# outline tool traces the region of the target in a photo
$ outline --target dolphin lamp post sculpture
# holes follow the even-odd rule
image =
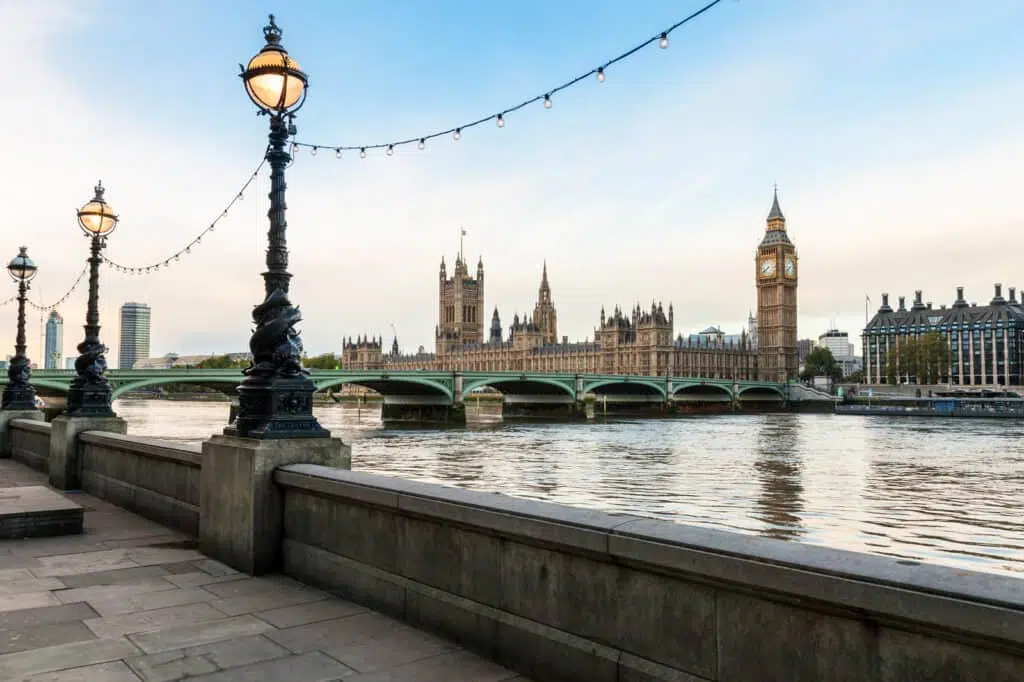
[[[17,331],[14,355],[11,359],[8,369],[8,382],[2,394],[2,409],[6,411],[14,410],[23,411],[32,411],[37,409],[35,392],[30,383],[31,370],[30,361],[26,354],[25,313],[26,294],[30,287],[29,282],[37,275],[37,266],[27,254],[27,247],[21,246],[18,254],[7,266],[8,272],[18,286],[18,306]]]
[[[286,150],[288,137],[296,132],[292,118],[305,101],[308,78],[280,43],[282,33],[270,14],[269,23],[263,30],[266,44],[242,69],[241,76],[250,99],[270,121],[269,145],[266,154],[271,170],[268,245],[266,255],[265,300],[253,309],[254,331],[249,342],[253,359],[238,390],[239,406],[237,417],[224,431],[225,435],[259,439],[328,438],[331,433],[322,427],[312,413],[312,400],[315,386],[301,362],[303,346],[295,325],[302,320],[299,309],[291,304],[288,295],[290,278],[286,237],[285,169],[292,158]]]
[[[96,184],[94,198],[77,211],[78,222],[85,235],[91,238],[89,287],[84,341],[77,346],[79,355],[75,362],[76,375],[70,386],[65,414],[69,417],[89,417],[108,418],[116,416],[111,407],[112,390],[105,373],[107,366],[105,356],[106,348],[98,337],[100,332],[98,302],[99,292],[99,267],[102,261],[101,253],[106,244],[106,239],[118,225],[118,218],[104,198],[104,189],[100,181]]]

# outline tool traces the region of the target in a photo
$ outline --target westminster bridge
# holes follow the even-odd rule
[[[382,416],[385,422],[438,423],[460,423],[465,421],[464,402],[481,389],[490,388],[502,393],[502,414],[505,419],[553,418],[558,419],[585,418],[587,396],[593,396],[595,408],[606,413],[648,415],[671,411],[729,411],[746,407],[783,408],[790,400],[790,386],[775,382],[703,378],[557,373],[353,370],[311,369],[310,374],[318,392],[349,384],[363,386],[383,395]],[[109,370],[106,375],[112,386],[114,399],[134,391],[172,384],[193,384],[232,390],[241,382],[242,374],[237,368],[218,369],[175,368],[151,370]],[[44,395],[66,393],[76,374],[71,370],[35,370],[31,382]]]

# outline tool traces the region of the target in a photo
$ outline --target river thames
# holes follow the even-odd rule
[[[1024,577],[1024,420],[926,419],[794,414],[734,415],[561,424],[503,424],[492,410],[467,407],[471,423],[466,429],[384,429],[378,409],[332,405],[316,408],[322,424],[352,446],[352,468],[358,470],[609,511],[622,512],[752,534]],[[120,400],[113,407],[129,423],[129,433],[195,444],[226,426],[228,403]]]

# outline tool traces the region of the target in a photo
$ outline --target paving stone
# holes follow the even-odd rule
[[[207,675],[190,678],[191,682],[245,682],[259,680],[292,680],[304,682],[329,682],[352,675],[353,671],[325,654],[318,652],[312,652],[303,655],[271,660],[235,668]],[[444,682],[453,682],[450,678]]]
[[[36,577],[25,568],[19,568],[0,569],[0,584],[12,581],[31,579]]]
[[[206,587],[205,589],[220,598],[229,598],[262,595],[267,593],[282,594],[289,593],[305,595],[329,596],[327,593],[282,576],[267,576],[216,584]]]
[[[368,612],[343,618],[335,619],[274,631],[267,634],[270,639],[296,653],[302,653],[361,642],[385,635],[394,630],[405,626],[392,619],[373,612]]]
[[[47,537],[82,533],[84,511],[81,506],[45,486],[36,485],[0,488],[0,539]]]
[[[40,578],[30,577],[26,579],[13,579],[6,582],[0,583],[0,599],[10,595],[29,592],[42,592],[46,591],[59,590],[64,588],[64,583],[58,579],[54,578]]]
[[[137,655],[139,650],[125,638],[114,638],[79,642],[8,654],[0,655],[0,680],[19,680],[30,675],[102,663]]]
[[[454,652],[405,664],[385,671],[359,674],[346,678],[346,682],[508,682],[521,678],[515,673],[467,652]]]
[[[0,612],[12,611],[23,609],[60,605],[61,603],[52,593],[48,592],[30,592],[19,594],[6,595],[0,598]]]
[[[205,603],[186,605],[84,620],[84,623],[100,637],[114,637],[127,634],[144,632],[200,623],[224,618],[223,614]]]
[[[198,588],[175,589],[144,593],[120,598],[98,599],[93,599],[89,602],[96,611],[102,616],[109,616],[137,612],[209,601],[215,599],[210,593]]]
[[[404,626],[400,626],[374,636],[359,640],[320,647],[323,651],[358,672],[373,672],[388,669],[424,659],[435,657],[455,649],[455,645],[425,633]]]
[[[239,573],[219,576],[215,576],[201,571],[195,571],[186,573],[165,576],[164,579],[179,587],[198,587],[210,584],[239,580],[247,580],[248,576]]]
[[[273,627],[261,620],[252,616],[241,616],[197,624],[164,629],[158,631],[131,635],[130,639],[146,653],[154,653],[177,649],[202,646],[215,642],[259,634],[265,632],[272,631]]]
[[[137,563],[128,558],[128,550],[121,549],[104,550],[44,557],[40,558],[40,568],[32,570],[38,577],[49,577],[85,573],[124,568],[137,567]]]
[[[164,682],[273,659],[291,655],[287,650],[260,636],[250,636],[206,645],[175,650],[128,659],[127,663],[145,682]]]
[[[96,639],[92,631],[77,620],[76,622],[53,623],[28,627],[10,628],[6,627],[0,628],[0,654],[4,654],[81,641]]]
[[[365,608],[338,598],[309,603],[293,605],[256,613],[256,616],[278,628],[288,628],[300,625],[349,616],[368,611]]]
[[[200,570],[214,576],[222,576],[240,574],[238,571],[222,563],[212,559],[206,558],[193,562],[193,565]]]
[[[5,612],[0,620],[0,627],[7,629],[26,628],[57,623],[70,622],[99,616],[88,604],[81,602],[24,609],[13,611]]]
[[[69,588],[77,588],[106,585],[118,585],[135,583],[146,579],[157,580],[168,573],[160,566],[142,566],[140,567],[126,568],[71,575],[55,576]]]
[[[197,550],[193,549],[166,548],[156,547],[140,547],[128,551],[127,555],[129,559],[142,566],[164,564],[205,559],[204,555]]]
[[[112,662],[73,668],[51,673],[47,673],[22,679],[21,682],[139,682],[140,678],[131,671],[126,664],[120,661]]]
[[[175,575],[197,572],[193,562],[189,561],[179,561],[181,562],[167,563],[160,564],[159,567],[164,570],[166,574]]]
[[[127,598],[135,595],[175,589],[174,585],[160,578],[143,578],[134,583],[109,585],[98,585],[89,587],[61,590],[54,593],[61,602],[68,603],[83,601],[104,601]]]

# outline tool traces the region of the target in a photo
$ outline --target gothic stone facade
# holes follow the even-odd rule
[[[462,253],[457,255],[451,278],[442,258],[439,276],[439,304],[434,353],[400,354],[396,338],[386,353],[381,338],[347,338],[342,345],[343,367],[361,369],[556,372],[769,380],[782,381],[797,374],[796,303],[796,251],[785,231],[785,221],[775,195],[768,218],[766,234],[757,250],[755,278],[758,296],[757,339],[743,333],[736,340],[676,335],[673,307],[653,302],[648,310],[637,305],[627,312],[616,306],[608,316],[603,308],[592,341],[572,343],[557,334],[557,317],[545,263],[532,315],[515,315],[505,337],[497,308],[493,313],[485,336],[484,301],[484,270],[482,259],[477,263],[476,278],[471,276]]]

